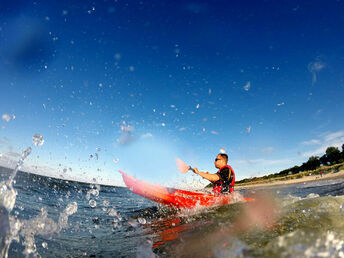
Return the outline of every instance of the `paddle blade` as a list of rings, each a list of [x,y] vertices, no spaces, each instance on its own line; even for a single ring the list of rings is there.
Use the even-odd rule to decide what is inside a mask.
[[[186,164],[181,160],[177,158],[176,159],[176,164],[179,171],[183,173],[187,173],[190,168],[191,167]]]

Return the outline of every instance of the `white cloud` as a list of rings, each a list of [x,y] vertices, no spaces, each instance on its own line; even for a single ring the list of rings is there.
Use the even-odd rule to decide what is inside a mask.
[[[261,159],[254,159],[250,160],[241,160],[237,162],[240,164],[257,165],[267,166],[271,165],[275,165],[282,164],[290,163],[290,160],[286,159],[271,160]]]
[[[337,131],[339,132],[331,133],[325,136],[325,141],[328,142],[339,139],[343,138],[344,134],[344,131]]]
[[[269,147],[262,149],[262,151],[264,154],[268,154],[274,151],[275,149],[272,147]]]
[[[20,153],[14,152],[8,152],[4,155],[11,157],[18,158],[22,155]]]
[[[303,145],[314,145],[321,144],[320,140],[314,139],[311,140],[302,142]]]
[[[141,139],[142,137],[143,139],[152,137],[154,136],[150,133],[146,133],[146,134],[141,135]]]
[[[6,167],[7,168],[11,168],[11,169],[15,167],[16,163],[16,161],[7,156],[5,155],[7,154],[2,154],[0,157],[0,166]]]
[[[337,131],[339,132],[329,133],[322,135],[322,139],[318,140],[311,140],[314,141],[319,141],[319,143],[317,144],[321,145],[317,148],[303,153],[303,156],[308,157],[313,156],[317,156],[315,155],[321,156],[324,154],[325,154],[327,148],[331,146],[336,147],[340,149],[342,145],[343,143],[344,145],[344,131]]]

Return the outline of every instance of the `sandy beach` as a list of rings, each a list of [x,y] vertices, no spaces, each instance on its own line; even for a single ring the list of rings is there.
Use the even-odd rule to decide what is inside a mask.
[[[266,187],[284,185],[293,184],[297,184],[307,182],[323,180],[335,179],[340,178],[344,178],[344,170],[340,170],[339,172],[333,172],[325,174],[323,174],[322,178],[320,175],[316,175],[306,176],[302,178],[286,180],[283,180],[266,183],[259,183],[247,185],[236,185],[235,188],[238,189],[256,188],[261,187]]]

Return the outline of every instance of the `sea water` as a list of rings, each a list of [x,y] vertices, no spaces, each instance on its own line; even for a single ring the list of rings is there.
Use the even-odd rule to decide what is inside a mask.
[[[187,210],[173,210],[159,205],[134,194],[128,188],[86,184],[41,176],[18,171],[12,186],[16,193],[15,203],[11,210],[1,209],[0,238],[3,242],[7,239],[8,257],[28,256],[33,257],[150,257],[158,256],[165,257],[194,257],[198,256],[223,257],[344,257],[344,179],[329,180],[264,189],[239,190],[242,195],[255,197],[258,202],[246,203],[237,203],[230,205],[193,211]],[[0,182],[5,182],[13,175],[13,170],[0,167]],[[2,254],[6,247],[6,244],[2,243]]]

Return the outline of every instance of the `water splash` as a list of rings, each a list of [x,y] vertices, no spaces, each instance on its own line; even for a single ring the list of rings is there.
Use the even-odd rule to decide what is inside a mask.
[[[3,181],[5,182],[0,182],[0,207],[4,207],[9,213],[13,208],[15,203],[17,192],[14,188],[12,184],[12,181]]]
[[[10,234],[10,226],[8,212],[5,208],[0,206],[0,257],[7,257],[9,246],[7,243],[7,239],[9,234]]]
[[[11,176],[10,177],[10,181],[12,181],[15,177],[18,171],[19,170],[20,170],[24,163],[24,161],[30,154],[32,150],[31,146],[30,148],[29,146],[26,150],[25,149],[21,155],[21,157],[17,163],[15,168]]]
[[[19,242],[21,236],[23,240],[24,249],[23,254],[26,256],[30,256],[39,257],[35,242],[35,235],[50,236],[55,233],[59,233],[63,229],[68,227],[68,217],[77,211],[77,203],[73,202],[68,204],[63,212],[61,213],[57,224],[52,219],[48,218],[46,209],[41,207],[41,212],[37,217],[27,220],[20,220],[16,217],[11,216],[10,214],[15,204],[17,192],[13,186],[16,175],[23,165],[25,159],[29,156],[32,151],[32,147],[27,147],[23,152],[8,180],[0,183],[0,257],[8,258],[8,250],[13,240]],[[35,134],[32,139],[34,146],[42,146],[44,142],[43,136],[39,134]],[[46,248],[47,244],[42,243],[43,247]]]

